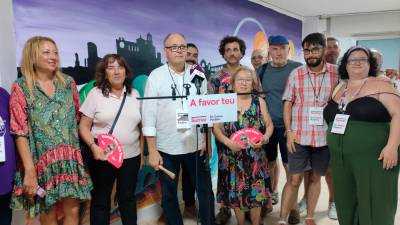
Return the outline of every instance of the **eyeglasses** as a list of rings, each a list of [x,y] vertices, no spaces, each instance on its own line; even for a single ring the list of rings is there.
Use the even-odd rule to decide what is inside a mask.
[[[319,47],[315,47],[311,49],[303,49],[303,51],[304,55],[308,55],[312,53],[313,54],[318,54],[321,50],[323,48]]]
[[[233,48],[227,48],[229,49],[225,49],[224,53],[229,53],[234,52],[237,53],[235,52],[240,52],[240,49],[239,48],[235,48],[231,49]]]
[[[257,55],[259,56],[252,56],[251,59],[252,60],[260,59],[261,60],[265,57],[261,55]]]
[[[187,50],[187,46],[185,45],[179,45],[181,46],[175,45],[171,45],[173,46],[165,46],[165,48],[170,50],[172,52],[185,51]]]
[[[113,70],[111,71],[119,70],[120,71],[125,69],[125,67],[121,66],[108,66],[107,65],[106,70]]]
[[[354,58],[352,59],[348,59],[347,62],[349,65],[364,64],[366,64],[368,62],[368,58]]]
[[[251,83],[252,81],[252,79],[243,79],[239,78],[241,79],[237,79],[237,82],[244,83]]]

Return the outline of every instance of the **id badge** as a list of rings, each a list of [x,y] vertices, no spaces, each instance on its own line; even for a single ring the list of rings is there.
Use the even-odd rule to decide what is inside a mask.
[[[191,127],[189,123],[188,111],[186,110],[181,109],[177,109],[176,112],[176,128],[179,129],[190,129]]]
[[[4,136],[0,136],[0,162],[5,162],[6,158],[5,151],[5,140]]]
[[[350,115],[340,114],[336,114],[332,127],[331,132],[333,133],[340,134],[344,134],[347,124],[348,120]]]
[[[6,158],[5,149],[5,135],[6,129],[5,125],[1,116],[0,117],[0,162],[5,162]]]
[[[323,118],[323,107],[310,107],[309,112],[309,124],[312,125],[317,125],[319,126],[324,125]]]

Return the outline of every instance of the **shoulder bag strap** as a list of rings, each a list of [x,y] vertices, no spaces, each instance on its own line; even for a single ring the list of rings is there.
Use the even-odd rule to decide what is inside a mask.
[[[125,91],[124,94],[122,101],[117,114],[115,119],[109,132],[107,133],[112,134],[116,124],[120,115],[125,102],[126,97],[127,93],[127,91]]]

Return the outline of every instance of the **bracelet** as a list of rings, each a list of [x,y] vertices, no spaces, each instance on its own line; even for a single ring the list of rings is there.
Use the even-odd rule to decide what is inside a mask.
[[[263,135],[263,141],[266,140],[265,142],[268,143],[269,141],[269,137],[267,135]]]
[[[293,132],[293,130],[289,129],[285,131],[284,135],[286,136],[289,132]]]

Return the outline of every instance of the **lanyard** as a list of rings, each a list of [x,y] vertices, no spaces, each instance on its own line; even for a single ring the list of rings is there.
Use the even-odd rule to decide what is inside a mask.
[[[316,85],[314,88],[314,85],[313,85],[309,71],[307,71],[307,76],[308,74],[309,81],[313,90],[314,98],[315,101],[313,102],[318,102],[318,101],[322,87],[326,73],[328,71],[324,71],[322,79],[319,87],[318,94],[316,94]]]
[[[181,93],[179,91],[177,88],[177,85],[172,75],[171,70],[168,63],[167,62],[168,67],[168,71],[170,76],[173,83],[171,86],[171,88],[177,92],[179,96],[183,96],[185,80],[186,68],[186,64],[185,64],[183,76]],[[182,109],[183,107],[183,98],[181,98],[181,99]]]
[[[346,98],[348,90],[348,82],[347,80],[346,85],[343,93],[340,99],[339,106],[338,104],[338,109],[343,113],[345,112],[347,107],[348,103],[358,95],[365,84],[367,82],[368,78],[365,78],[359,88],[354,92],[353,93],[348,101],[346,103]]]

